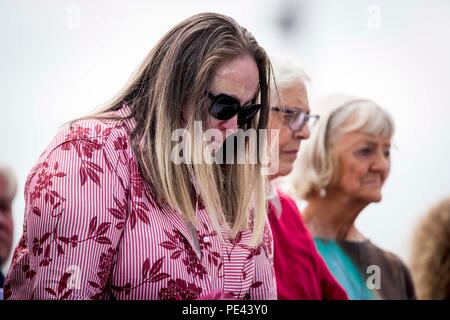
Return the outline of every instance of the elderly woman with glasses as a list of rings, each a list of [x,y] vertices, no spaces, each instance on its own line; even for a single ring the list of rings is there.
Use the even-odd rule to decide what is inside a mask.
[[[269,218],[274,240],[274,260],[277,283],[278,299],[298,300],[347,299],[347,295],[331,274],[316,249],[312,238],[305,226],[299,211],[294,201],[281,191],[277,191],[271,200]],[[310,130],[318,120],[318,116],[310,114],[306,83],[309,79],[305,73],[292,59],[285,57],[275,57],[271,59],[273,67],[276,86],[274,84],[271,94],[270,128],[279,130],[278,141],[274,141],[272,147],[278,149],[278,172],[270,178],[274,179],[288,175],[292,170],[295,161],[302,141],[308,139],[310,135]]]
[[[331,95],[319,102],[315,109],[320,113],[321,121],[302,151],[295,169],[293,180],[294,190],[299,197],[307,201],[307,205],[303,213],[306,224],[314,237],[316,245],[331,271],[347,292],[350,299],[413,299],[415,295],[410,275],[407,268],[398,257],[377,247],[355,225],[355,221],[359,215],[369,204],[382,201],[381,190],[389,175],[391,162],[390,155],[391,142],[394,132],[394,123],[389,113],[371,100],[342,95]]]
[[[269,110],[270,64],[267,55],[249,31],[227,16],[211,13],[203,13],[188,18],[174,27],[156,44],[135,74],[116,99],[99,113],[73,122],[61,131],[41,156],[28,177],[25,188],[26,202],[24,232],[14,254],[12,265],[8,273],[4,292],[6,299],[169,299],[174,300],[203,298],[276,299],[276,290],[272,259],[272,239],[267,219],[266,198],[267,177],[260,174],[262,162],[236,166],[192,161],[176,163],[172,157],[177,142],[172,139],[177,130],[185,130],[189,138],[194,135],[194,125],[200,123],[203,130],[216,130],[222,142],[235,129],[266,129]],[[203,141],[195,141],[190,158],[199,156]],[[256,146],[263,148],[267,143],[263,141]]]

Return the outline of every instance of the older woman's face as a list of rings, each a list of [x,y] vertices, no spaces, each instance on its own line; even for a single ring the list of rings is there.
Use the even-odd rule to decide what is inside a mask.
[[[391,139],[357,131],[343,134],[338,140],[334,148],[338,160],[339,176],[337,184],[338,189],[353,198],[369,202],[377,202],[381,200],[381,189],[390,172],[390,155]]]
[[[277,176],[283,176],[289,174],[293,168],[293,164],[297,157],[300,147],[301,141],[310,137],[310,132],[308,126],[306,125],[299,131],[295,132],[290,129],[288,123],[288,115],[280,112],[276,112],[272,111],[270,114],[269,127],[272,129],[279,129],[279,171]],[[278,88],[279,100],[272,99],[271,106],[287,107],[290,109],[308,112],[310,111],[306,88],[302,80],[281,88]]]
[[[213,76],[212,81],[208,90],[214,95],[226,94],[235,98],[240,102],[241,106],[245,106],[251,103],[257,95],[259,84],[259,74],[258,67],[254,59],[247,55],[243,55],[223,63],[217,67]],[[219,143],[223,142],[227,136],[231,134],[238,126],[237,115],[228,120],[219,120],[209,116],[206,126],[209,129],[219,129],[222,133],[222,141],[215,141]],[[185,108],[183,118],[188,119],[192,111],[192,105],[189,105]]]

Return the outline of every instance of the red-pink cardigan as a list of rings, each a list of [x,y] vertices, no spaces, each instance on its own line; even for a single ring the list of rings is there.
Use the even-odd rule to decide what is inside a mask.
[[[294,200],[278,190],[278,196],[281,212],[277,213],[276,207],[270,203],[269,219],[274,241],[274,263],[276,272],[278,299],[283,300],[348,300],[347,294],[328,269],[324,261],[315,247],[314,240],[304,224],[303,220]]]

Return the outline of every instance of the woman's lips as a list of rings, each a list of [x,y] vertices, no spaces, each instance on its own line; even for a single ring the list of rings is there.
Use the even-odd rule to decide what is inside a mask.
[[[298,150],[285,150],[287,151],[282,151],[280,155],[284,155],[285,157],[291,161],[293,161],[295,160],[297,156]]]
[[[381,179],[370,179],[372,180],[367,180],[363,181],[363,184],[367,186],[374,187],[379,187],[377,188],[381,187],[382,183],[381,184]]]
[[[298,152],[298,150],[285,150],[287,151],[282,151],[282,153],[288,154],[292,154],[296,155]]]

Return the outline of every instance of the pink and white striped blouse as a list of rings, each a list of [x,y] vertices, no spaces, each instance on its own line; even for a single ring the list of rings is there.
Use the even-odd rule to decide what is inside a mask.
[[[251,235],[249,230],[242,230],[235,239],[229,239],[223,230],[213,230],[212,224],[201,202],[197,210],[198,226],[192,231],[176,211],[165,205],[155,202],[149,185],[143,180],[129,142],[129,136],[136,122],[129,119],[120,123],[102,122],[95,120],[81,120],[61,130],[41,156],[29,175],[25,187],[25,214],[23,234],[14,252],[12,264],[8,273],[4,289],[5,299],[189,299],[224,296],[239,299],[276,299],[276,288],[273,267],[272,237],[270,227],[266,224],[263,243],[254,249],[248,245]],[[131,110],[126,106],[115,113],[125,117]],[[219,238],[218,231],[224,235],[225,243]]]

